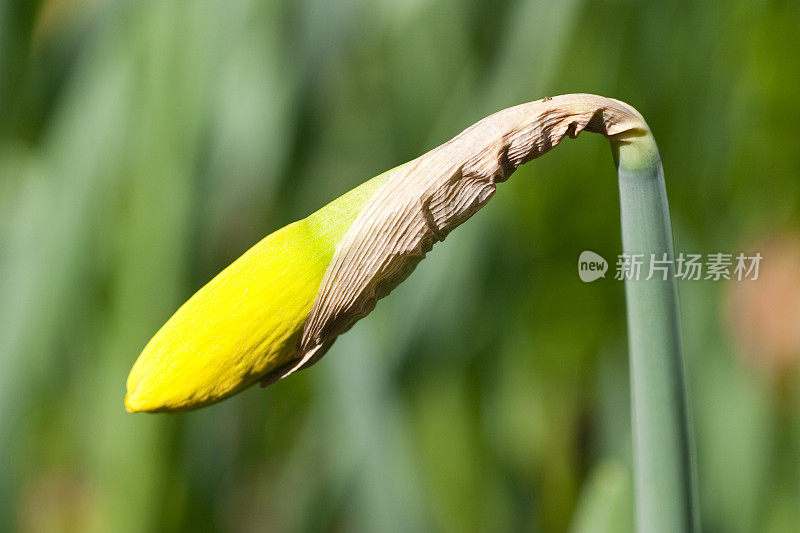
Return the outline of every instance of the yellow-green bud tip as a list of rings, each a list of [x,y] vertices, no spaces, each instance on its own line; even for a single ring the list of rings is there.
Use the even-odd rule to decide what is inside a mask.
[[[371,180],[308,217],[270,234],[224,270],[189,299],[150,340],[135,363],[128,378],[125,406],[129,412],[165,412],[189,410],[214,403],[233,395],[290,362],[297,351],[299,338],[337,244],[358,214],[366,201],[382,185],[384,177]]]

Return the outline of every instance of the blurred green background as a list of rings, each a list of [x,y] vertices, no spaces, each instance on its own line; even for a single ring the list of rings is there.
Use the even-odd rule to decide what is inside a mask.
[[[625,100],[643,112],[661,146],[678,252],[761,252],[764,257],[759,282],[682,282],[680,288],[689,393],[695,432],[702,521],[705,533],[800,531],[800,406],[796,370],[800,349],[800,156],[800,2],[657,3],[580,1],[113,2],[56,0],[0,3],[0,531],[445,531],[623,532],[632,530],[631,448],[623,285],[612,277],[584,285],[575,272],[579,252],[592,249],[613,262],[620,249],[616,178],[607,141],[590,133],[521,168],[481,212],[436,248],[409,279],[336,344],[322,363],[264,390],[254,388],[216,406],[181,415],[130,415],[122,408],[127,373],[146,341],[185,299],[264,235],[307,214],[372,176],[418,156],[490,112],[559,92],[592,92]]]

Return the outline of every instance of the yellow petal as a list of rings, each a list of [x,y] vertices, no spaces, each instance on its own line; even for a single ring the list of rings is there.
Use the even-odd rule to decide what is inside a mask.
[[[259,380],[264,375],[288,362],[296,351],[300,333],[311,309],[322,279],[336,246],[365,204],[386,180],[387,172],[361,185],[305,219],[291,224],[267,236],[219,274],[189,299],[167,322],[148,343],[134,365],[128,378],[125,405],[129,411],[176,411],[197,408],[226,398]]]

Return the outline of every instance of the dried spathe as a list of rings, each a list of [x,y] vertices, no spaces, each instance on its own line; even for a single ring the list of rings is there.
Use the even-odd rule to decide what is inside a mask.
[[[268,384],[318,361],[338,337],[371,311],[377,302],[407,277],[432,246],[485,205],[495,192],[496,184],[506,180],[521,164],[544,154],[567,136],[575,137],[583,130],[600,133],[618,142],[649,133],[644,120],[633,108],[619,101],[589,94],[555,96],[505,109],[474,124],[449,141],[410,162],[374,179],[314,214],[269,236],[241,257],[185,303],[148,344],[134,366],[129,379],[126,405],[131,411],[186,410],[218,401],[257,381]]]

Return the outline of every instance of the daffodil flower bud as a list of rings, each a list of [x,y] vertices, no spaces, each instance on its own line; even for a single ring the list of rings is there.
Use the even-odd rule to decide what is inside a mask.
[[[494,194],[497,183],[504,181],[523,163],[546,153],[566,136],[575,137],[584,130],[600,133],[618,142],[648,133],[646,124],[636,110],[619,101],[593,95],[579,94],[547,98],[506,109],[479,121],[449,141],[410,162],[370,180],[306,218],[272,233],[235,261],[182,305],[145,347],[129,375],[125,404],[129,411],[176,411],[196,408],[222,400],[255,383],[269,384],[318,361],[338,337],[371,311],[377,302],[407,277],[432,246],[485,205]]]

